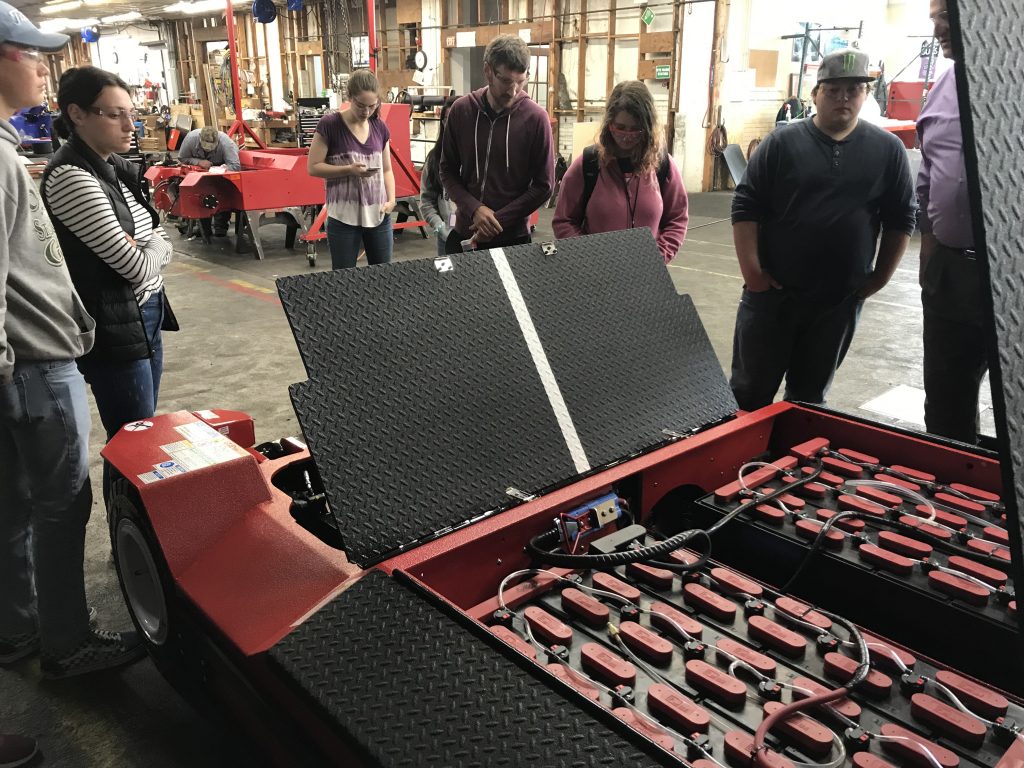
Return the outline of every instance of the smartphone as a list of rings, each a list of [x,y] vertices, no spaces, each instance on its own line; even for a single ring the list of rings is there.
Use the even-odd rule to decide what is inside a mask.
[[[365,172],[376,172],[381,170],[380,167],[367,167]]]

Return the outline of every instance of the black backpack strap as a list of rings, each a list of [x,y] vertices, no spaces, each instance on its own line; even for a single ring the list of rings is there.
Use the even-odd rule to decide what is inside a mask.
[[[582,208],[584,220],[586,216],[586,209],[590,198],[596,186],[597,181],[600,174],[600,169],[597,146],[592,144],[586,147],[583,151],[582,168],[583,172],[584,184],[582,199]]]
[[[663,197],[664,197],[664,191],[670,175],[670,165],[671,161],[670,156],[667,151],[662,153],[658,168],[656,173],[659,185],[659,187]]]

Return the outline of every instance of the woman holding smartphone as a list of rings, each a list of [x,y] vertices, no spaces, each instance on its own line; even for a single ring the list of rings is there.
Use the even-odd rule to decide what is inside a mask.
[[[361,246],[365,248],[369,264],[384,264],[391,260],[393,245],[391,213],[395,206],[395,182],[390,159],[390,131],[379,115],[380,102],[378,81],[370,70],[356,70],[349,79],[347,91],[349,103],[346,109],[325,115],[318,124],[308,155],[308,173],[326,180],[326,202],[328,214],[326,232],[334,269],[354,268]]]

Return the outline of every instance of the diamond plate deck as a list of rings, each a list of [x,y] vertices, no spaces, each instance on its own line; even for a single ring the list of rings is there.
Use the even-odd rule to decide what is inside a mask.
[[[403,547],[511,503],[509,486],[532,493],[576,479],[578,471],[492,254],[483,252],[453,256],[454,271],[438,272],[432,259],[279,279],[281,297],[310,379],[291,388],[292,400],[351,559],[365,568]],[[663,428],[683,433],[735,413],[734,399],[691,301],[677,296],[649,230],[634,230],[558,242],[558,253],[546,257],[537,243],[504,251],[591,467],[595,469],[663,443]]]
[[[275,645],[268,654],[282,672],[307,695],[344,738],[373,765],[505,768],[547,766],[588,768],[659,765],[668,755],[654,759],[655,747],[646,753],[576,706],[500,654],[413,593],[378,572],[370,573]]]
[[[1008,525],[1010,529],[1015,581],[1024,584],[1024,555],[1021,548],[1024,532],[1020,512],[1024,498],[1024,226],[1024,195],[1021,188],[1024,177],[1024,54],[1024,7],[1019,0],[949,0],[955,51],[963,51],[958,77],[968,179],[973,210],[982,209],[983,234],[975,220],[976,245],[980,254],[986,254],[995,321],[998,362],[991,370],[998,442],[1003,465]]]

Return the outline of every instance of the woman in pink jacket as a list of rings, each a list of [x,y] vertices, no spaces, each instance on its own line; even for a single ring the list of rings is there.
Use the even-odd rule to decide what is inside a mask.
[[[650,228],[666,263],[675,257],[685,237],[688,222],[687,197],[678,168],[665,148],[652,97],[646,86],[641,81],[624,81],[615,87],[610,96],[595,145],[576,157],[563,177],[553,224],[555,236],[561,238],[640,227]],[[587,177],[596,173],[596,180],[587,185]]]

